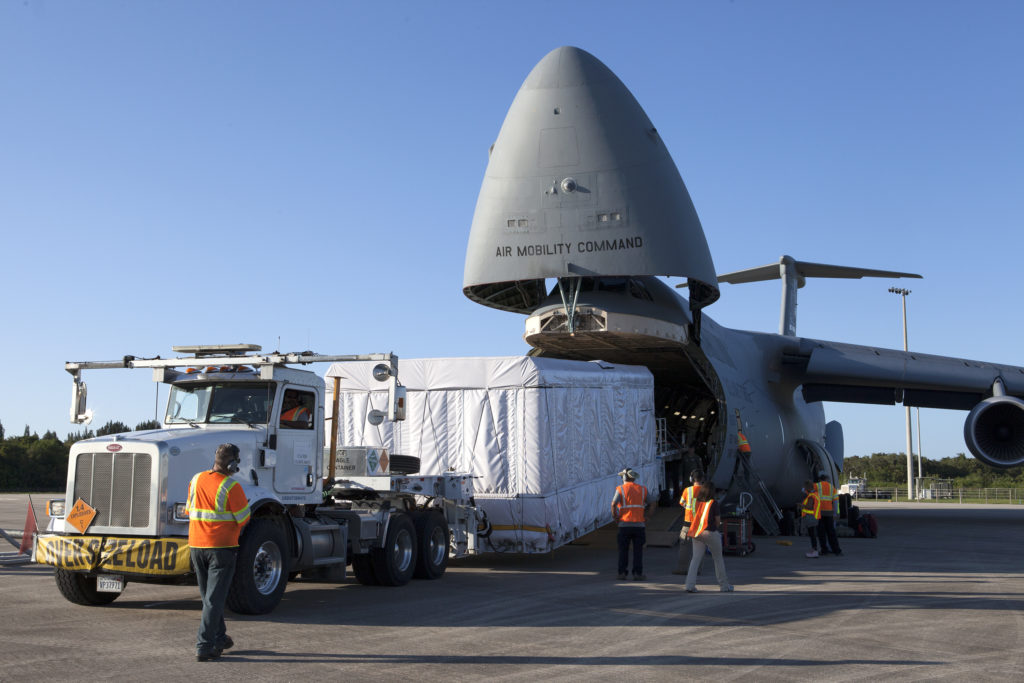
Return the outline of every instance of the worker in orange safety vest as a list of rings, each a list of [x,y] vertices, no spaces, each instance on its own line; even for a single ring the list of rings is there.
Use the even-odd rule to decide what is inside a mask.
[[[293,390],[286,390],[283,400],[281,419],[281,426],[287,428],[308,429],[312,427],[311,411],[301,403],[301,399],[297,392]]]
[[[618,570],[617,579],[624,580],[628,575],[629,545],[633,547],[633,580],[638,581],[646,579],[643,569],[643,548],[646,541],[645,521],[647,513],[652,505],[647,488],[637,483],[638,473],[631,468],[627,468],[619,473],[623,480],[623,484],[617,487],[611,504],[613,517],[618,521]]]
[[[698,491],[694,515],[688,533],[694,545],[693,554],[686,577],[686,591],[690,593],[697,592],[696,582],[698,569],[706,549],[710,551],[714,561],[715,573],[721,592],[730,592],[734,590],[727,577],[722,554],[721,517],[718,502],[715,498],[715,488],[705,481],[705,485]]]
[[[207,661],[219,658],[224,650],[233,646],[233,641],[227,634],[223,614],[228,591],[233,580],[240,532],[251,516],[248,501],[239,483],[231,475],[238,471],[240,462],[239,447],[226,442],[217,448],[213,469],[195,474],[189,485],[185,512],[189,517],[189,542],[192,565],[196,575],[203,607],[196,645],[198,661]]]
[[[672,573],[679,575],[685,575],[692,557],[693,547],[688,532],[695,513],[697,501],[697,495],[705,481],[705,477],[703,473],[697,470],[693,470],[689,477],[691,485],[683,490],[678,504],[684,508],[683,524],[680,532],[678,544],[677,563]]]
[[[740,453],[750,454],[752,451],[748,441],[742,431],[737,432],[738,445],[738,449]]]
[[[835,529],[834,509],[837,496],[835,489],[830,482],[827,473],[820,471],[816,488],[816,492],[821,504],[821,515],[818,526],[817,532],[820,549],[820,555],[827,555],[831,553],[840,556],[842,552],[839,546]]]
[[[806,557],[811,558],[818,557],[817,529],[821,515],[821,503],[817,492],[817,488],[813,481],[806,480],[803,488],[804,498],[801,504],[801,530],[809,536],[812,551],[806,553]]]

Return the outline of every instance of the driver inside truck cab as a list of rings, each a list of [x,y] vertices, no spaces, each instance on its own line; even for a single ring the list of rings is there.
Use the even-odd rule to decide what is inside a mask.
[[[302,429],[313,429],[312,417],[313,395],[306,392],[301,392],[289,389],[285,391],[280,422],[281,428]]]

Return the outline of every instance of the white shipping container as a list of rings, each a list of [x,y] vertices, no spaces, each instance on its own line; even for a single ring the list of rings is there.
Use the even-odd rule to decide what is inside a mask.
[[[656,457],[652,374],[644,367],[521,356],[468,358],[402,359],[399,364],[399,381],[408,391],[405,421],[374,426],[367,421],[368,412],[386,408],[387,386],[371,377],[374,362],[333,364],[327,372],[328,418],[334,377],[340,377],[338,447],[358,445],[387,448],[387,452],[420,457],[422,475],[452,471],[473,473],[476,502],[488,515],[494,529],[490,541],[493,550],[526,553],[547,552],[612,521],[610,503],[619,479],[616,473],[628,466],[640,472],[640,480],[656,497],[664,471]]]

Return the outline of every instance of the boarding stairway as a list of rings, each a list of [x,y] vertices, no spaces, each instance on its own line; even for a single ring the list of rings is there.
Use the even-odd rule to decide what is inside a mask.
[[[783,513],[774,500],[763,481],[752,466],[749,453],[738,452],[734,481],[744,493],[748,493],[751,497],[750,501],[737,511],[748,510],[766,535],[779,535],[781,531],[778,522],[783,518]],[[741,507],[745,497],[741,493]]]

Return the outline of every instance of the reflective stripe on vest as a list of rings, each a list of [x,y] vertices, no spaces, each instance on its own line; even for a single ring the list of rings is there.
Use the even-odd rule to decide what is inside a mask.
[[[738,451],[745,453],[751,453],[751,448],[744,434],[740,431],[738,431]]]
[[[300,406],[287,411],[282,414],[281,419],[284,421],[310,421],[309,410],[306,408]]]
[[[821,505],[822,512],[828,512],[833,511],[833,502],[836,497],[835,488],[834,490],[829,482],[824,480],[817,483],[816,488]]]
[[[802,503],[802,507],[801,511],[803,516],[812,516],[816,519],[820,519],[821,506],[819,497],[814,491],[807,494]]]
[[[647,491],[645,487],[631,482],[628,482],[616,488],[622,499],[619,504],[619,520],[623,522],[645,522],[644,510],[646,506]]]
[[[700,485],[694,484],[684,489],[679,502],[680,506],[684,507],[684,522],[691,522],[696,508],[696,496],[700,489]]]
[[[714,501],[704,501],[696,503],[696,510],[694,520],[689,529],[688,536],[694,537],[698,535],[706,529],[708,525],[708,519],[711,506]]]
[[[227,506],[227,497],[232,487],[243,485],[228,476],[221,474],[222,479],[218,482],[214,500],[213,509],[197,507],[197,501],[200,479],[206,475],[217,475],[212,472],[201,472],[192,478],[188,485],[188,500],[185,504],[185,511],[187,512],[189,521],[217,523],[244,524],[249,520],[249,505],[236,512],[231,512]]]

